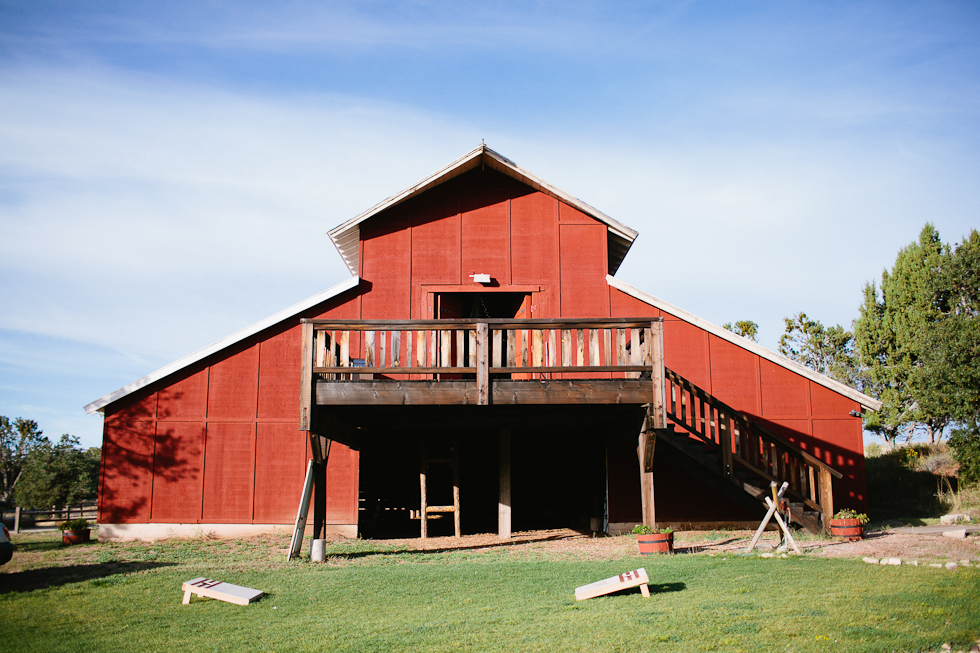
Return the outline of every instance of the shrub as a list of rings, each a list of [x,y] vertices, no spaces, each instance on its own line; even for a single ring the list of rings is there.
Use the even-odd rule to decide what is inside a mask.
[[[645,524],[638,524],[633,527],[631,533],[639,535],[645,535],[652,534],[653,532],[652,528]]]
[[[867,524],[869,520],[867,514],[857,512],[851,509],[842,509],[832,516],[835,519],[856,519],[860,520],[861,524]]]
[[[67,531],[80,531],[89,527],[89,523],[86,519],[78,518],[62,522],[58,526],[60,530]]]

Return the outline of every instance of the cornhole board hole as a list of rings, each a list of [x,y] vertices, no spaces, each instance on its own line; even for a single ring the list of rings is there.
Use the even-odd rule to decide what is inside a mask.
[[[191,595],[195,594],[201,597],[211,598],[240,605],[247,605],[263,595],[263,591],[235,585],[201,577],[183,583],[182,588],[184,594],[182,604],[189,604]]]
[[[640,569],[626,572],[619,575],[576,588],[575,593],[576,600],[584,600],[639,586],[643,597],[650,597],[648,584],[649,580],[644,567]]]

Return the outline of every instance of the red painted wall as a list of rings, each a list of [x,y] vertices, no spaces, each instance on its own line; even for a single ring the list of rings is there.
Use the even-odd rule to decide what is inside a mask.
[[[497,286],[486,290],[531,292],[531,317],[657,317],[661,311],[607,285],[607,228],[602,223],[559,201],[489,169],[475,169],[360,224],[360,286],[106,408],[100,520],[107,522],[292,523],[310,447],[297,426],[299,383],[299,317],[331,317],[339,319],[401,319],[434,317],[434,294],[474,287],[470,273],[490,273]],[[664,340],[667,366],[719,398],[770,425],[847,475],[835,488],[836,505],[865,509],[861,422],[847,415],[858,404],[665,312]],[[358,453],[334,443],[327,470],[329,523],[357,523]],[[658,468],[658,514],[696,521],[710,519],[724,503],[718,497],[702,493],[673,471]],[[610,515],[629,522],[639,505],[632,506],[630,482],[615,490],[624,498],[611,497]],[[636,461],[612,455],[610,474],[637,475]],[[363,355],[358,338],[351,349]]]
[[[216,355],[195,366],[108,407],[105,412],[103,466],[99,520],[105,523],[293,523],[310,449],[304,432],[298,430],[298,410],[300,362],[300,317],[357,318],[360,314],[360,296],[351,291]],[[358,454],[343,445],[334,443],[328,465],[328,524],[351,524],[357,521]]]

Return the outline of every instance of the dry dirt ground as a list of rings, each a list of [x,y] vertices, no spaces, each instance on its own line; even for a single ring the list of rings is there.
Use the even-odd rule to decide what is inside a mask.
[[[532,553],[567,555],[589,559],[607,559],[638,553],[633,536],[602,537],[567,529],[516,532],[510,540],[501,540],[494,534],[468,535],[460,537],[432,537],[425,540],[417,539],[381,540],[376,543],[403,546],[416,550],[475,551],[504,547],[513,554]],[[798,545],[808,554],[829,557],[899,557],[905,562],[917,561],[921,564],[969,560],[971,565],[980,564],[980,538],[975,535],[962,539],[952,539],[937,533],[898,533],[887,530],[867,533],[863,541],[848,542],[800,534]],[[740,553],[745,551],[753,535],[753,531],[680,531],[675,534],[675,553],[711,555]],[[775,531],[766,531],[754,551],[761,553],[773,552],[779,544],[779,537]]]

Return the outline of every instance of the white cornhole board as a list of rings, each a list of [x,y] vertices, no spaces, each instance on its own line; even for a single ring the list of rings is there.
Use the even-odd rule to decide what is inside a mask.
[[[583,600],[639,586],[643,597],[650,597],[648,584],[649,580],[644,568],[627,572],[613,577],[576,588],[575,593],[576,600]]]
[[[264,595],[263,591],[235,585],[201,577],[183,583],[182,588],[184,595],[182,603],[186,605],[190,602],[191,595],[196,594],[202,597],[212,598],[240,605],[246,605]]]

